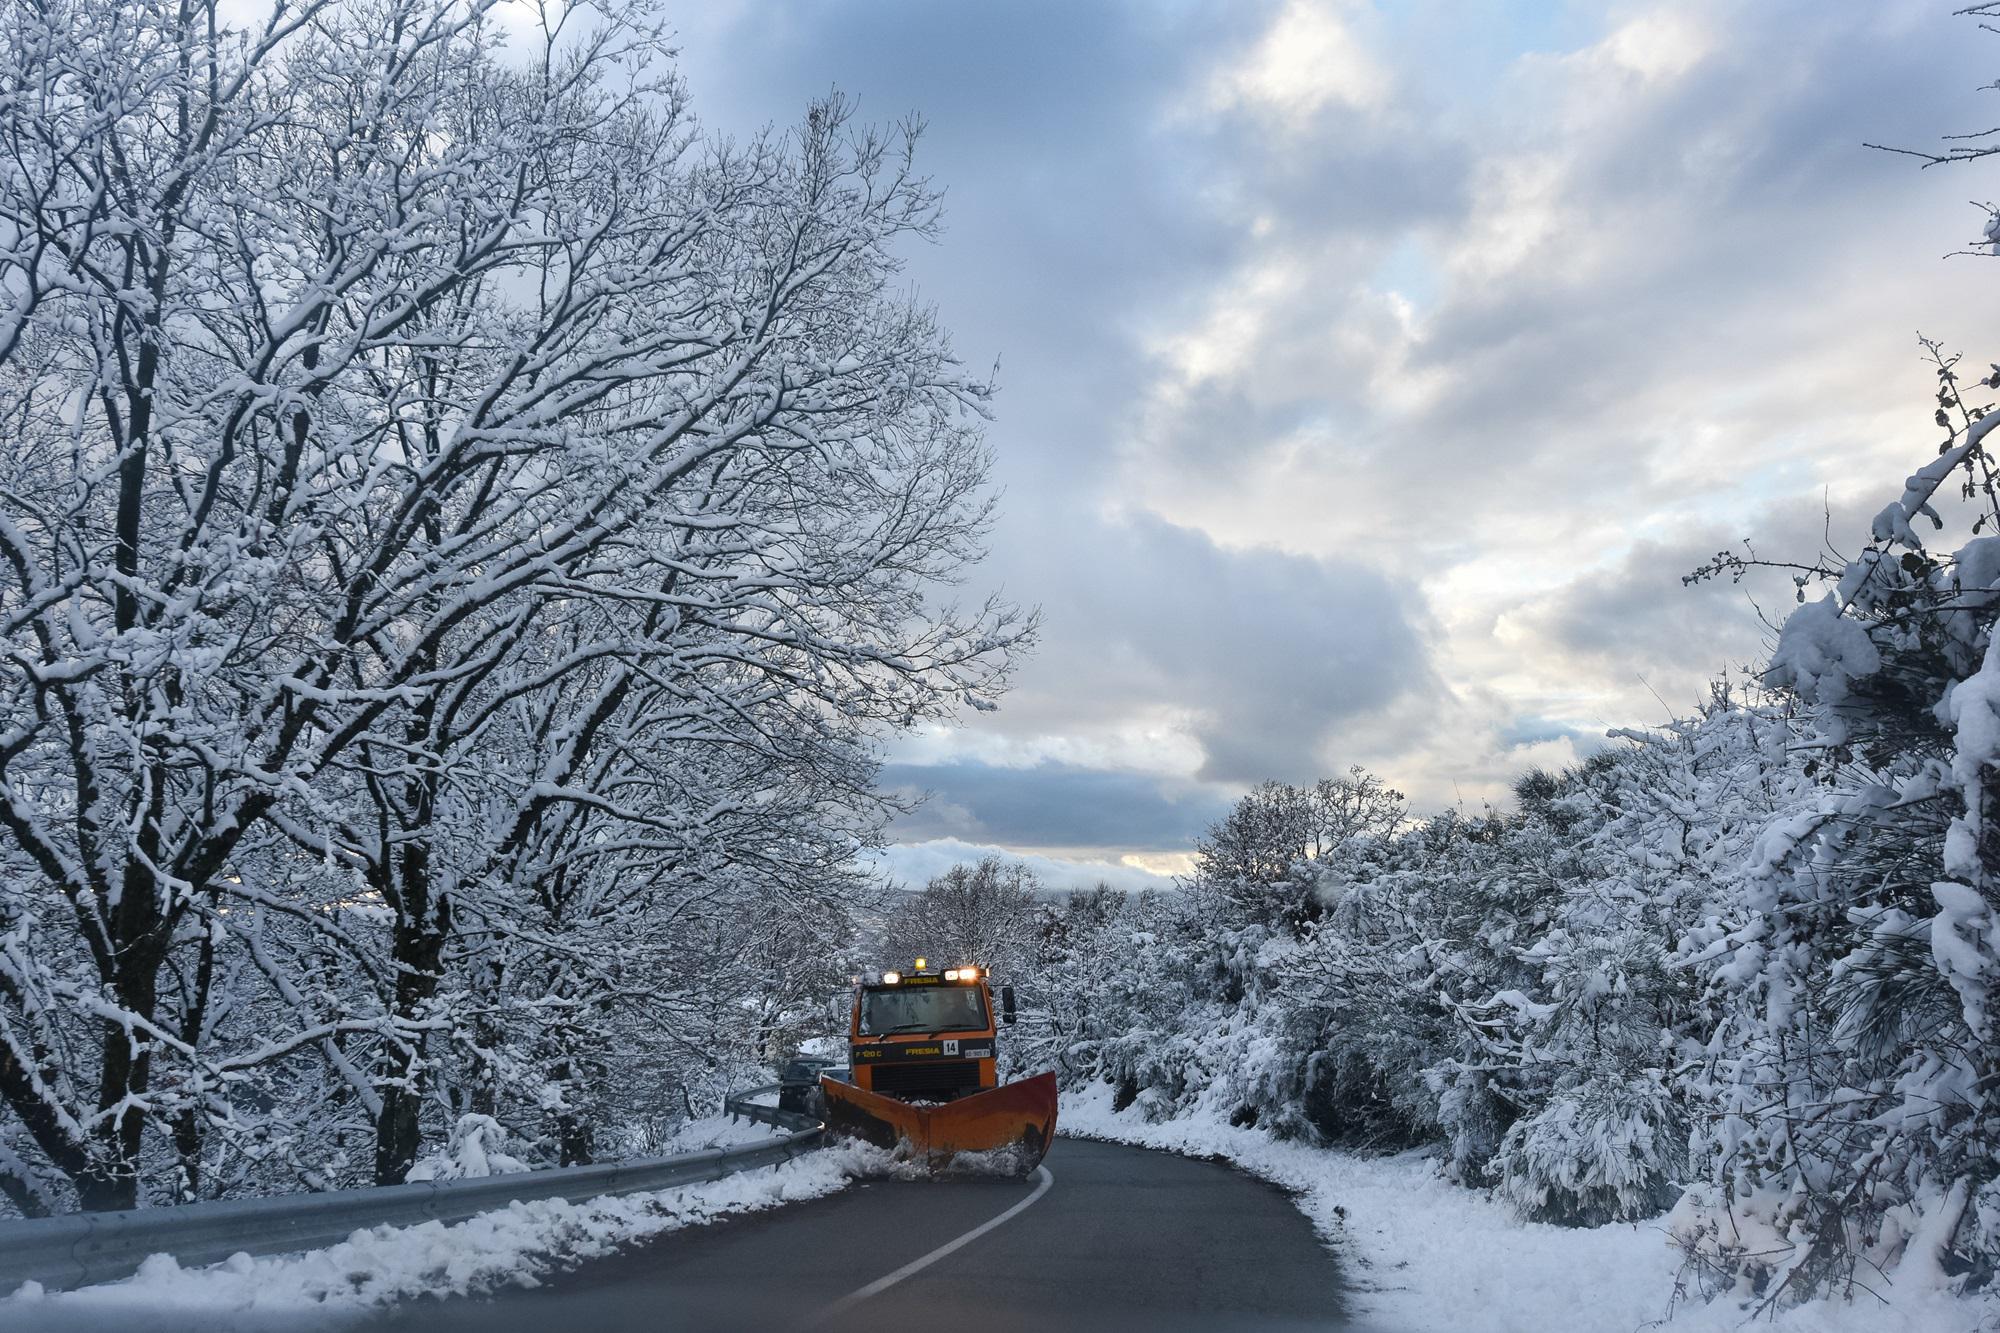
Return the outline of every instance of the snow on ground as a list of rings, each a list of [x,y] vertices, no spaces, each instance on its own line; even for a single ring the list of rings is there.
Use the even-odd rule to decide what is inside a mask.
[[[713,1182],[573,1204],[555,1200],[515,1204],[453,1225],[434,1223],[357,1231],[346,1241],[325,1249],[257,1259],[243,1254],[206,1268],[182,1269],[170,1256],[154,1255],[132,1279],[47,1295],[34,1284],[0,1301],[0,1328],[76,1325],[129,1319],[155,1330],[186,1328],[203,1330],[330,1328],[357,1321],[385,1305],[420,1296],[470,1295],[509,1285],[537,1287],[541,1277],[671,1230],[834,1193],[861,1170],[857,1155],[844,1148],[829,1148],[778,1165],[734,1174]]]
[[[1444,1180],[1422,1152],[1370,1158],[1274,1140],[1265,1133],[1192,1117],[1153,1124],[1133,1112],[1113,1113],[1113,1088],[1101,1084],[1062,1099],[1059,1132],[1227,1160],[1292,1192],[1294,1200],[1345,1263],[1369,1328],[1394,1333],[1449,1329],[1465,1333],[1620,1333],[1665,1323],[1655,1333],[1714,1333],[1744,1327],[1790,1333],[1963,1333],[2000,1328],[2000,1302],[1959,1300],[1936,1294],[1850,1304],[1822,1303],[1759,1319],[1727,1302],[1671,1306],[1678,1260],[1660,1221],[1580,1230],[1522,1222],[1504,1203]]]

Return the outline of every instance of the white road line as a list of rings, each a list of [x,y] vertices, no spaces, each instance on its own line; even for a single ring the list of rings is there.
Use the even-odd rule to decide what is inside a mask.
[[[1044,1164],[1035,1171],[1040,1182],[1029,1196],[975,1228],[884,1276],[852,1292],[829,1305],[800,1326],[803,1330],[819,1327],[858,1304],[896,1285],[1009,1221],[1037,1202],[1053,1185],[1052,1174]]]

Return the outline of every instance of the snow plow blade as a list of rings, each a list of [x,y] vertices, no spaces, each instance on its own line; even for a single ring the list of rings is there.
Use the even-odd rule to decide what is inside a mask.
[[[952,1102],[926,1106],[910,1104],[822,1076],[820,1086],[826,1098],[828,1128],[888,1150],[904,1150],[938,1164],[957,1154],[1014,1153],[1013,1168],[1023,1176],[1032,1171],[1046,1154],[1055,1129],[1058,1097],[1055,1075],[1051,1072],[996,1087]]]

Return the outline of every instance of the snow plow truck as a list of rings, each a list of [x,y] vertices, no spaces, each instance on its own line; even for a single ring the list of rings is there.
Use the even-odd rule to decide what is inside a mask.
[[[939,1167],[961,1154],[987,1155],[994,1166],[1024,1175],[1033,1171],[1047,1152],[1057,1121],[1056,1075],[1049,1072],[1003,1084],[997,1078],[998,1033],[987,969],[971,964],[934,970],[920,957],[910,971],[886,971],[857,979],[850,1018],[848,1070],[841,1076],[822,1074],[818,1083],[828,1128]],[[1010,1025],[1016,1020],[1013,987],[1000,988],[1000,1019]]]

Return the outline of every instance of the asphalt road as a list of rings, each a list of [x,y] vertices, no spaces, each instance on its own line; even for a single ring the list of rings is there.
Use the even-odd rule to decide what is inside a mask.
[[[1328,1329],[1348,1327],[1338,1266],[1280,1191],[1223,1165],[1127,1147],[1062,1138],[1045,1162],[1047,1181],[982,1178],[864,1182],[827,1198],[682,1231],[556,1277],[541,1289],[403,1306],[370,1329],[556,1332],[623,1330],[926,1330]],[[973,1231],[962,1247],[903,1277],[899,1272]]]

